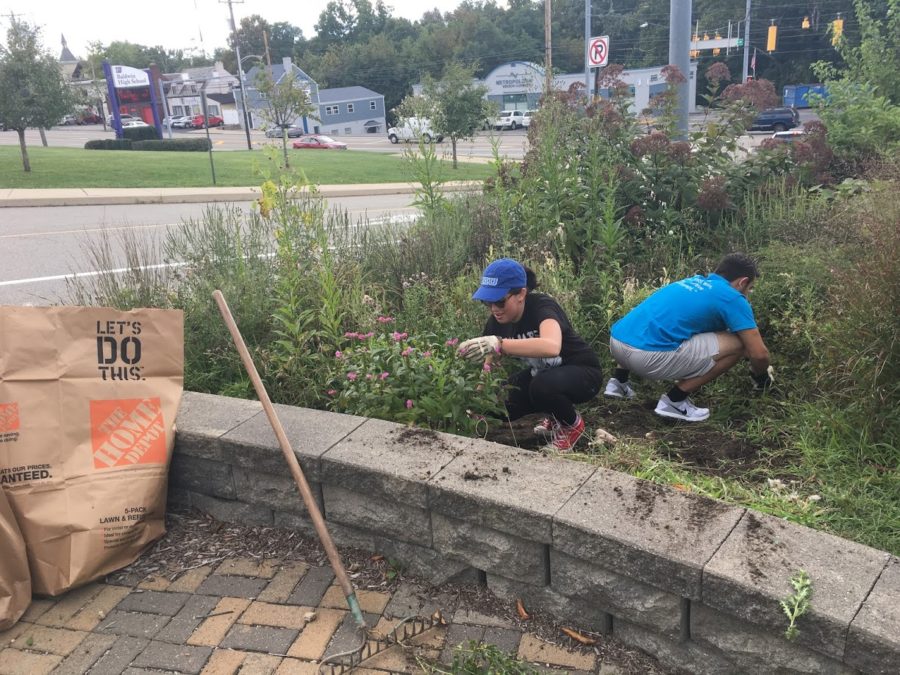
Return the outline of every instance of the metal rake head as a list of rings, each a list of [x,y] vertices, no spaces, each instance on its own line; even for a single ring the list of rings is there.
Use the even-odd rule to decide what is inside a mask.
[[[343,675],[362,665],[365,661],[386,650],[396,645],[403,645],[405,641],[409,640],[435,627],[447,624],[439,609],[429,618],[415,616],[408,617],[400,621],[385,637],[372,638],[369,630],[360,629],[361,642],[359,646],[353,649],[330,655],[324,658],[318,669],[319,675]]]

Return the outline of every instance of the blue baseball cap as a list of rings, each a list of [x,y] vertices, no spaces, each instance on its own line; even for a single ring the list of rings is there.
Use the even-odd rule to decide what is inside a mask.
[[[492,261],[484,270],[480,286],[473,295],[473,299],[490,302],[496,302],[504,298],[513,289],[521,289],[527,286],[526,272],[523,266],[516,261],[508,258]]]

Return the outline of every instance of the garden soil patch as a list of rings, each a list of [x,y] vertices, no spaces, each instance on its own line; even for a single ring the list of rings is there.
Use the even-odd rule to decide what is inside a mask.
[[[657,401],[610,402],[598,401],[598,405],[582,410],[589,434],[600,427],[621,440],[654,445],[657,453],[663,458],[679,462],[704,474],[723,476],[744,476],[749,470],[764,466],[771,472],[773,458],[760,456],[760,448],[736,433],[729,434],[708,424],[671,421],[661,418],[653,413]],[[536,413],[511,422],[505,421],[491,429],[485,440],[530,450],[539,450],[547,441],[534,433],[533,428],[544,417]],[[581,452],[585,451],[586,445],[580,445]]]

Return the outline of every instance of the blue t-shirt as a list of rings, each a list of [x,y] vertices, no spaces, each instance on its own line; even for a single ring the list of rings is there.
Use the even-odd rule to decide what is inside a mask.
[[[706,276],[699,275],[672,283],[658,290],[613,325],[611,332],[612,337],[634,348],[649,351],[672,351],[694,335],[707,332],[736,332],[757,327],[751,306],[743,294],[732,287],[726,279],[714,273]]]

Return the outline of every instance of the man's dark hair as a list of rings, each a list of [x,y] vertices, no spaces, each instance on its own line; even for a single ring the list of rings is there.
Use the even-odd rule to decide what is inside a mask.
[[[723,258],[719,263],[714,272],[730,282],[743,277],[747,277],[752,281],[756,279],[759,275],[758,267],[755,261],[744,253],[731,253]]]

